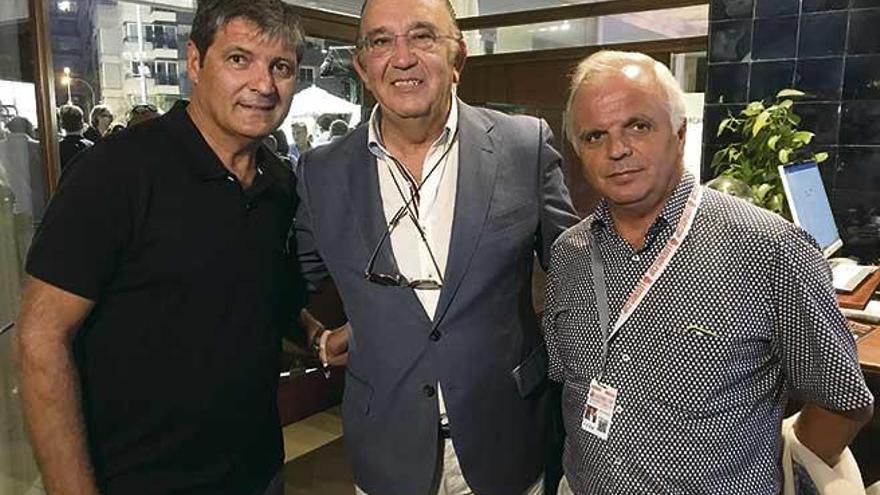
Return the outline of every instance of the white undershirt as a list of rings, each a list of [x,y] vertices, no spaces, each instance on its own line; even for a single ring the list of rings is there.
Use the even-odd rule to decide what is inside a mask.
[[[412,209],[421,226],[436,261],[437,267],[411,216],[407,214],[391,232],[390,239],[398,270],[409,280],[422,279],[441,281],[436,267],[445,275],[456,197],[458,169],[458,138],[455,131],[458,121],[458,105],[452,105],[442,134],[431,146],[426,156],[422,171],[424,182],[419,190],[418,201],[412,203]],[[371,114],[368,138],[370,151],[376,156],[380,191],[386,222],[390,222],[403,205],[409,200],[412,193],[407,171],[401,169],[381,142],[378,105]],[[440,296],[440,290],[415,290],[416,294],[429,319],[433,319]],[[391,271],[393,267],[381,266],[381,261],[373,269],[383,272]]]
[[[411,216],[406,214],[389,236],[399,272],[409,280],[422,279],[441,281],[436,268],[445,276],[455,205],[459,167],[458,110],[457,99],[453,90],[451,109],[442,133],[429,149],[422,168],[423,183],[418,191],[418,205],[414,200],[412,209],[421,226],[436,262],[437,268]],[[368,129],[368,148],[375,155],[382,203],[386,222],[390,222],[403,205],[409,200],[412,193],[407,171],[401,169],[394,160],[381,139],[379,108],[377,104],[372,112]],[[441,290],[414,290],[429,319],[433,320]],[[441,422],[446,423],[446,410],[441,387],[438,382],[438,398]],[[390,272],[392,268],[378,263],[373,269],[378,272]]]

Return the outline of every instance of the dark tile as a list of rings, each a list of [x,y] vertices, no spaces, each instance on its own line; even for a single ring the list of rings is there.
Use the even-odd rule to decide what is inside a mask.
[[[748,93],[749,67],[749,63],[737,63],[735,64],[710,64],[708,70],[708,79],[707,86],[706,103],[739,103],[747,101]]]
[[[863,145],[880,145],[880,100],[866,100],[864,101],[851,101],[843,103],[840,136],[840,144]]]
[[[800,19],[801,23],[798,58],[840,55],[844,53],[848,12],[829,12],[831,13],[811,14],[803,15]]]
[[[850,9],[878,7],[880,5],[880,1],[876,0],[851,0]]]
[[[755,21],[753,43],[753,56],[755,60],[778,59],[794,58],[796,53],[798,21],[798,16],[761,19]]]
[[[752,64],[749,89],[749,100],[754,101],[767,98],[773,99],[780,90],[792,87],[795,65],[795,61],[776,61],[772,62],[757,62]]]
[[[880,191],[880,146],[861,146],[857,147],[841,146],[839,150],[839,172],[835,184],[836,188],[851,189],[868,189]],[[876,206],[880,206],[879,202]]]
[[[751,18],[753,11],[753,0],[712,0],[710,3],[710,20],[719,20],[745,18]]]
[[[846,10],[848,6],[848,0],[802,0],[802,10],[804,13],[836,10]]]
[[[711,164],[715,153],[722,147],[717,145],[703,145],[701,167],[701,182],[704,183],[716,177],[716,173]]]
[[[839,116],[838,113],[839,105],[836,103],[796,103],[794,109],[795,113],[801,117],[800,129],[813,132],[815,135],[813,142],[814,146],[831,145],[838,143]]]
[[[737,62],[745,60],[750,51],[752,20],[742,20],[711,22],[710,27],[710,37],[709,62]]]
[[[868,99],[880,99],[880,55],[868,55],[864,56],[859,56],[847,57],[846,62],[844,81],[843,96],[845,100]]]
[[[847,53],[851,55],[856,54],[871,54],[880,53],[880,36],[878,36],[878,26],[880,26],[880,9],[873,9],[869,10],[861,11],[856,14],[851,15],[849,33],[849,43]]]
[[[758,18],[773,17],[786,15],[799,14],[799,0],[756,0],[755,17]]]
[[[819,170],[829,198],[832,196],[837,173],[838,147],[834,146],[811,147],[808,148],[815,153],[823,152],[828,154],[828,159],[819,164]]]
[[[823,58],[821,59],[806,59],[798,60],[795,73],[794,87],[811,95],[813,99],[818,101],[827,100],[839,100],[841,95],[841,89],[843,73],[843,58]]]
[[[743,105],[728,105],[706,104],[704,110],[704,129],[703,142],[704,146],[715,146],[722,147],[739,140],[739,135],[728,132],[726,132],[721,136],[717,136],[717,129],[722,120],[726,118],[730,115],[736,115],[746,107]]]

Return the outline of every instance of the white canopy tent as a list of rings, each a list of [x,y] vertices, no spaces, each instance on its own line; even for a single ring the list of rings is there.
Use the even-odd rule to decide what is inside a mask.
[[[282,125],[282,129],[287,136],[289,141],[292,141],[291,126],[293,122],[305,122],[311,133],[315,134],[315,121],[321,114],[349,114],[349,127],[353,128],[359,124],[361,119],[361,106],[334,95],[316,85],[312,85],[294,95],[289,114]]]

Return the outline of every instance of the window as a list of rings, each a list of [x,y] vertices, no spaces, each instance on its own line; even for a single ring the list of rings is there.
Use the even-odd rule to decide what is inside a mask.
[[[298,71],[298,78],[297,85],[302,87],[307,86],[314,84],[315,76],[315,67],[307,66],[301,66]]]
[[[157,84],[162,85],[166,85],[177,86],[179,82],[178,67],[177,61],[155,61],[153,64],[153,76]]]

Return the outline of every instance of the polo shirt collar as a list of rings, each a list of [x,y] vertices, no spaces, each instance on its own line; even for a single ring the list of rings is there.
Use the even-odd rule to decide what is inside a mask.
[[[673,226],[677,225],[686,205],[688,197],[696,182],[694,177],[689,171],[684,171],[681,179],[664,205],[656,219],[648,231],[649,238],[663,227],[667,225]],[[600,232],[613,225],[613,220],[607,200],[603,197],[594,209],[592,214],[593,220],[590,228],[595,232]]]
[[[230,173],[207,142],[186,111],[189,101],[180,100],[175,103],[170,111],[160,117],[165,120],[172,133],[190,154],[192,159],[184,160],[199,179],[207,181],[226,178]],[[258,176],[268,179],[275,179],[274,175],[265,173],[268,160],[272,159],[271,152],[261,145],[257,150],[256,159]]]

